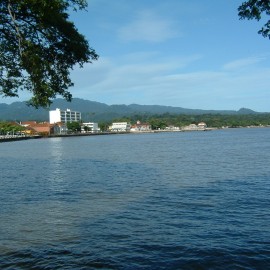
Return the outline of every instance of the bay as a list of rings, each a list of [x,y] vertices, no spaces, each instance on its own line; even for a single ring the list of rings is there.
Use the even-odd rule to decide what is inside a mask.
[[[1,269],[200,269],[270,269],[270,166],[270,128],[255,128],[253,129],[231,129],[206,132],[183,132],[116,135],[42,139],[4,143],[0,144],[0,261]]]

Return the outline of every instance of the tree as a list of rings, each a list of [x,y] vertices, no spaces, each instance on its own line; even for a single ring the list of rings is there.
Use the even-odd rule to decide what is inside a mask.
[[[270,15],[270,1],[268,0],[251,0],[244,2],[238,9],[238,14],[241,20],[242,19],[249,19],[247,20],[255,19],[258,21],[262,19],[262,14]],[[270,20],[268,20],[262,28],[262,29],[257,32],[262,35],[263,37],[267,37],[270,38]]]
[[[153,130],[164,129],[166,128],[167,124],[163,119],[162,119],[153,118],[149,120],[149,124],[150,124]]]
[[[68,130],[69,130],[73,132],[80,132],[81,130],[81,126],[79,122],[68,122],[67,125]]]
[[[81,68],[84,63],[93,61],[98,59],[98,55],[89,45],[85,37],[78,32],[73,22],[69,21],[69,16],[67,12],[72,9],[76,11],[85,9],[87,6],[87,0],[1,0],[0,5],[0,95],[7,96],[18,96],[18,90],[24,90],[29,91],[33,94],[28,104],[38,107],[41,106],[46,107],[50,105],[53,99],[58,95],[63,96],[66,100],[71,101],[72,95],[68,90],[73,84],[70,78],[70,71],[77,63]]]
[[[92,130],[87,126],[83,126],[84,131],[87,132]]]
[[[103,132],[108,130],[109,124],[110,123],[104,122],[100,122],[99,125],[100,130],[103,131]]]
[[[13,124],[15,123],[4,122],[0,122],[0,135],[6,135],[8,133],[15,133],[20,132],[26,129],[24,128],[26,127],[23,127],[19,125]]]

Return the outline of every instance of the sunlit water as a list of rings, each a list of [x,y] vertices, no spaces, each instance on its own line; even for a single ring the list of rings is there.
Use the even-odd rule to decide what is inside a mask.
[[[235,129],[206,132],[167,133],[132,135],[121,135],[42,139],[4,143],[0,143],[0,269],[257,269],[270,269],[270,128],[258,129]]]

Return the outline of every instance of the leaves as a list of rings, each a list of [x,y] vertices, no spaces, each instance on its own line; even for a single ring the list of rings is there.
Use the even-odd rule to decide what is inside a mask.
[[[238,9],[238,14],[241,20],[242,19],[246,19],[250,20],[252,19],[261,20],[262,16],[262,14],[270,15],[270,1],[268,0],[251,0],[244,2]],[[265,37],[266,37],[270,38],[270,20],[268,20],[262,28],[262,29],[258,31],[258,33]]]
[[[68,130],[72,131],[73,132],[77,132],[81,131],[81,126],[79,122],[68,122],[67,125]]]
[[[86,0],[1,0],[0,7],[0,76],[0,94],[7,96],[17,96],[18,90],[23,90],[30,91],[34,97],[28,103],[36,107],[41,106],[45,107],[50,105],[54,97],[60,95],[70,101],[72,96],[68,90],[73,84],[70,78],[70,71],[77,63],[81,68],[84,63],[93,61],[98,59],[98,55],[89,45],[85,37],[78,32],[73,22],[68,20],[69,16],[67,12],[70,8],[77,9],[85,9],[87,5]]]
[[[14,133],[19,132],[24,130],[25,128],[19,125],[13,123],[5,122],[0,122],[0,135],[5,135],[9,132],[13,132]]]

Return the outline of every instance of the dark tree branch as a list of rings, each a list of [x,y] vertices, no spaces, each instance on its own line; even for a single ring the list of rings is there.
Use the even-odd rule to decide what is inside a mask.
[[[29,91],[34,95],[29,103],[35,106],[48,106],[56,95],[61,95],[68,100],[71,100],[71,94],[68,90],[73,84],[70,78],[70,70],[77,64],[82,67],[84,63],[90,63],[94,60],[98,60],[98,56],[85,39],[77,30],[73,23],[69,21],[67,12],[70,8],[85,9],[87,5],[87,1],[83,0],[63,0],[59,1],[45,0],[1,0],[0,7],[0,94],[7,96],[17,96],[18,89]]]

